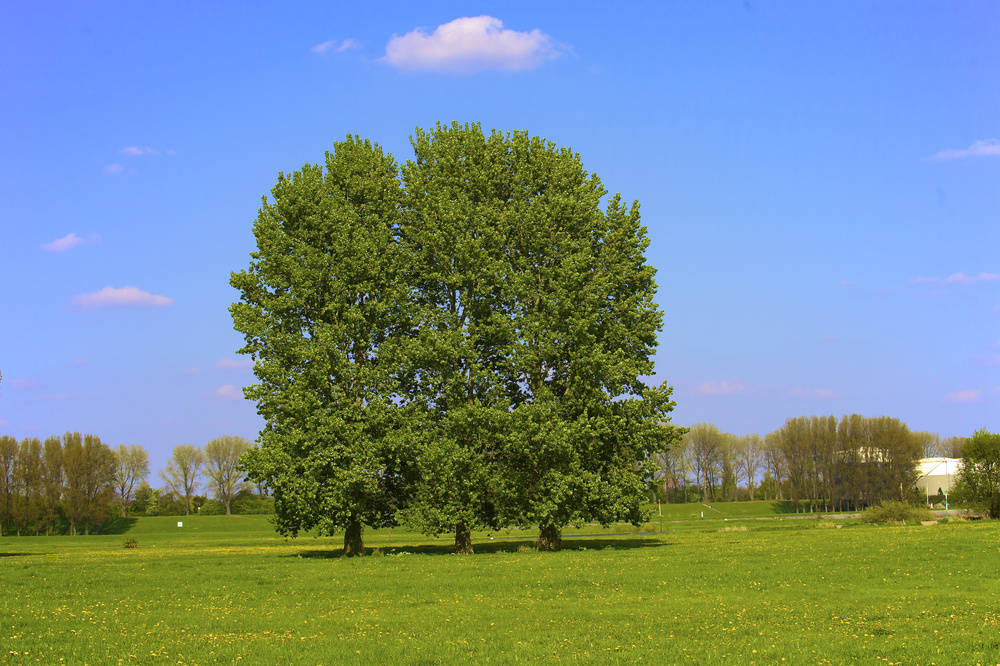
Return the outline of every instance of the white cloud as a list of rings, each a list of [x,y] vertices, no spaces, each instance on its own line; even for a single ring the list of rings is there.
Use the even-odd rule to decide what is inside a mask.
[[[43,386],[42,382],[38,380],[19,378],[16,377],[11,379],[9,384],[11,388],[35,388]]]
[[[965,403],[978,402],[982,391],[978,389],[969,389],[967,390],[963,390],[950,392],[941,400],[946,403]]]
[[[857,282],[856,280],[848,279],[844,279],[836,283],[836,286],[848,286],[856,284]]]
[[[10,425],[9,424],[6,420],[2,419],[0,419],[0,427],[7,427]]]
[[[362,45],[359,41],[353,38],[347,38],[338,43],[336,40],[329,40],[311,47],[311,52],[319,54],[324,54],[331,49],[335,52],[342,52],[351,49],[358,48]]]
[[[183,371],[182,374],[184,376],[192,376],[200,373],[200,368],[194,367],[196,368],[189,368]]]
[[[986,140],[974,142],[972,145],[965,149],[944,149],[935,154],[931,159],[944,160],[973,157],[1000,156],[1000,140],[992,138]]]
[[[520,32],[503,28],[502,20],[489,16],[459,18],[439,26],[430,34],[419,28],[400,37],[395,35],[387,43],[385,56],[381,60],[403,71],[441,71],[469,74],[488,69],[512,71],[524,71],[534,69],[546,61],[561,56],[561,48],[547,35],[536,29],[529,32]]]
[[[108,286],[98,292],[78,295],[73,298],[73,305],[79,309],[93,310],[108,307],[134,306],[153,307],[162,307],[174,304],[173,299],[160,295],[155,295],[131,286],[116,288]]]
[[[825,399],[830,398],[836,398],[841,397],[841,394],[831,390],[823,389],[805,390],[800,387],[796,387],[791,392],[793,396],[800,397]]]
[[[81,244],[95,243],[100,241],[100,236],[92,233],[87,238],[83,238],[76,235],[74,231],[72,233],[48,243],[41,245],[41,248],[50,252],[61,252],[69,250]]]
[[[123,170],[122,164],[114,163],[108,165],[104,167],[104,171],[109,174],[114,175],[119,175]]]
[[[126,155],[132,156],[155,155],[160,153],[158,151],[148,146],[129,146],[121,149],[119,152]]]
[[[745,387],[740,380],[724,380],[719,382],[713,381],[706,381],[701,383],[698,387],[697,391],[704,395],[720,395],[739,394],[745,392]]]
[[[243,359],[235,360],[227,357],[220,360],[214,367],[215,369],[224,370],[246,370],[253,367],[253,361],[250,359]]]

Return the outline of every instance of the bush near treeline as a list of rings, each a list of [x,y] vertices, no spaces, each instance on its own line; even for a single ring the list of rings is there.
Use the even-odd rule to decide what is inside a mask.
[[[802,510],[859,510],[887,499],[915,500],[916,465],[919,458],[937,456],[961,457],[969,438],[955,437],[944,439],[933,433],[911,431],[900,419],[883,416],[867,417],[855,414],[836,419],[833,415],[791,418],[779,429],[762,437],[756,434],[740,436],[722,432],[713,424],[699,423],[692,426],[676,446],[652,456],[654,471],[652,488],[655,499],[672,502],[737,501],[743,499],[789,501]]]

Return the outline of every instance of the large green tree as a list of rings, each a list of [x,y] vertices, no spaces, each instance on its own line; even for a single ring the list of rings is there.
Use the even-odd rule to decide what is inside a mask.
[[[231,307],[234,325],[247,342],[240,352],[252,356],[257,382],[244,390],[247,398],[255,401],[266,422],[258,448],[251,449],[243,458],[243,468],[254,483],[265,482],[275,498],[275,524],[280,533],[292,535],[311,528],[327,534],[344,530],[346,554],[364,555],[362,528],[392,525],[396,506],[394,487],[399,477],[397,382],[400,378],[393,343],[406,323],[407,286],[400,280],[399,234],[401,193],[397,165],[378,145],[349,136],[327,154],[325,166],[309,165],[290,175],[280,174],[270,202],[265,198],[253,228],[257,243],[249,269],[231,275],[231,284],[240,291],[241,299]]]
[[[402,236],[415,332],[405,344],[405,354],[412,368],[406,388],[413,464],[409,468],[409,496],[403,520],[426,533],[454,532],[456,553],[471,552],[471,529],[498,526],[498,498],[508,477],[507,440],[511,425],[514,326],[511,320],[509,238],[506,218],[509,174],[505,167],[509,151],[503,136],[495,133],[487,137],[477,125],[443,127],[439,124],[433,131],[417,130],[412,139],[415,157],[404,166],[405,202]]]
[[[986,512],[990,518],[1000,518],[1000,433],[992,433],[983,428],[974,433],[973,437],[965,442],[963,449],[963,467],[957,479],[955,497]]]
[[[540,526],[540,549],[558,548],[560,529],[567,524],[595,521],[605,524],[617,520],[640,521],[644,489],[653,471],[647,468],[650,453],[668,446],[681,432],[666,425],[672,406],[669,386],[650,387],[643,379],[654,374],[652,357],[662,325],[662,314],[655,302],[655,270],[644,261],[649,242],[640,221],[638,202],[628,205],[616,194],[601,208],[606,191],[597,176],[585,172],[578,154],[522,131],[509,135],[511,198],[508,238],[512,267],[513,324],[517,334],[513,360],[518,390],[512,466],[516,478],[515,521]]]

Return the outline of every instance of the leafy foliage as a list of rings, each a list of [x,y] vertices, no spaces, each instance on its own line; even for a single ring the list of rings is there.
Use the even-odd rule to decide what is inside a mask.
[[[864,524],[905,524],[910,522],[934,519],[934,515],[927,509],[923,507],[915,507],[909,503],[897,500],[883,500],[877,504],[870,506],[861,513],[860,522]]]
[[[964,456],[962,469],[958,476],[954,495],[957,500],[986,512],[990,518],[1000,518],[1000,433],[993,433],[981,428],[964,444],[963,451]]]

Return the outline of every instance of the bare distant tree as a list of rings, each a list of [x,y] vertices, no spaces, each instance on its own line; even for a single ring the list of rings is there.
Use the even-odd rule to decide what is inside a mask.
[[[231,501],[240,490],[246,485],[243,479],[243,475],[237,471],[237,464],[240,458],[251,446],[250,442],[241,437],[231,436],[223,436],[211,440],[205,447],[205,456],[207,465],[206,472],[210,479],[209,485],[217,497],[225,506],[226,515],[231,515]]]
[[[970,438],[966,437],[962,437],[952,436],[940,441],[935,455],[940,457],[959,458],[963,458],[963,448]]]
[[[170,459],[165,469],[160,471],[161,478],[166,482],[168,489],[185,498],[185,511],[188,516],[191,511],[191,498],[194,494],[198,486],[198,477],[205,462],[205,457],[203,451],[192,444],[182,444],[174,448]]]
[[[942,456],[942,441],[940,435],[936,433],[921,431],[911,433],[913,437],[919,442],[923,457],[927,458]]]
[[[719,466],[722,460],[722,434],[714,424],[698,423],[690,427],[689,432],[683,436],[687,445],[688,458],[697,483],[702,491],[702,502],[707,501],[710,493],[714,496],[715,481],[720,471]]]
[[[756,479],[763,461],[764,445],[759,434],[751,434],[740,437],[736,445],[736,453],[735,457],[738,474],[741,474],[746,481],[750,500],[754,498]]]
[[[116,463],[115,483],[118,494],[122,518],[126,517],[127,509],[132,501],[135,488],[149,476],[149,465],[148,454],[142,446],[134,444],[128,445],[120,445],[115,449]]]

